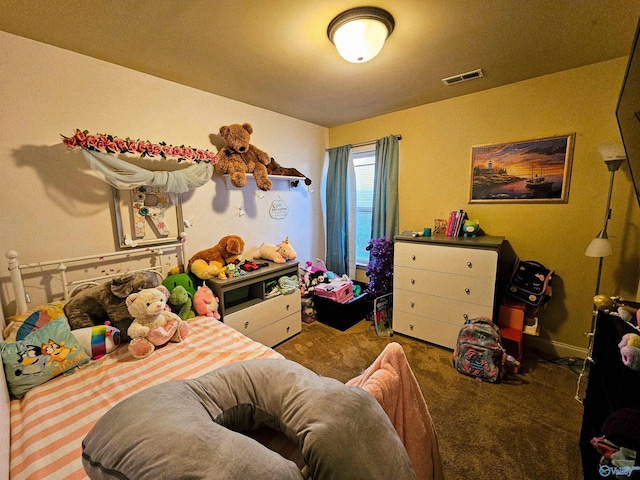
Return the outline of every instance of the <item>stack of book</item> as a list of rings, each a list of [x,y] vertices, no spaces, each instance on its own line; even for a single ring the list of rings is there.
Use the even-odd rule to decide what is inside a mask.
[[[446,232],[446,236],[458,237],[462,231],[463,224],[467,216],[463,209],[457,210],[451,211],[448,220]]]

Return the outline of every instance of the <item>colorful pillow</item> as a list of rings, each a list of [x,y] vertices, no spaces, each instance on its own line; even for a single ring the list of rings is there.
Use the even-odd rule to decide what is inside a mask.
[[[92,359],[98,359],[107,354],[115,350],[121,343],[120,332],[118,329],[109,325],[96,325],[96,326],[77,329],[70,331],[86,352],[90,355]]]
[[[53,378],[88,361],[90,358],[72,334],[69,326],[65,319],[57,319],[29,334],[22,340],[14,342],[0,342],[0,349],[8,386],[10,391],[14,397],[21,398],[33,387],[40,385]]]
[[[3,336],[6,341],[12,342],[18,340],[22,340],[30,333],[42,327],[53,320],[60,318],[66,318],[63,309],[65,301],[58,301],[49,303],[41,306],[22,315],[18,315],[8,318],[9,322],[3,331]]]

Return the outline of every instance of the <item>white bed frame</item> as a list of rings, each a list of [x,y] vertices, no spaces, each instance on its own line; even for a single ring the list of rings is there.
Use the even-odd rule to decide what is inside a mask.
[[[77,289],[90,285],[101,283],[108,279],[121,275],[121,272],[90,278],[77,279],[72,281],[68,281],[67,270],[71,268],[78,270],[83,267],[92,267],[106,260],[110,262],[125,262],[133,260],[148,261],[151,265],[128,271],[133,272],[144,270],[151,270],[157,272],[164,279],[168,273],[163,261],[163,256],[172,252],[176,252],[182,266],[186,266],[188,262],[185,242],[177,242],[151,248],[140,248],[100,254],[49,261],[20,264],[18,254],[15,250],[6,251],[5,255],[7,259],[14,300],[16,304],[15,314],[25,314],[28,310],[29,296],[26,292],[23,277],[23,271],[38,269],[44,273],[54,273],[53,277],[59,280],[62,297],[65,301],[69,299]],[[0,368],[0,480],[9,479],[10,429],[10,399],[5,377],[4,368]],[[0,308],[0,333],[5,325],[4,308]]]

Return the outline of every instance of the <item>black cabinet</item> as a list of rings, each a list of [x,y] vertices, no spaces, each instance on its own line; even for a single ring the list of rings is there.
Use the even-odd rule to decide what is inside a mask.
[[[599,312],[597,317],[592,356],[594,362],[590,368],[585,398],[583,402],[584,408],[582,427],[580,441],[584,479],[601,479],[606,478],[599,473],[600,455],[590,443],[592,438],[602,436],[601,428],[606,419],[614,412],[621,408],[640,406],[640,373],[629,368],[623,364],[618,346],[623,335],[627,333],[640,333],[618,317]],[[640,479],[640,468],[633,470],[628,478]],[[636,458],[636,465],[640,465],[640,458]],[[636,452],[640,452],[640,448],[636,448]]]

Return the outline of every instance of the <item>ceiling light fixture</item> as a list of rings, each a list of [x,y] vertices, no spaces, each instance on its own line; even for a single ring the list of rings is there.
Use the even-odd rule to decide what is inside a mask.
[[[357,7],[346,11],[335,17],[330,23],[327,30],[328,38],[336,47],[340,55],[346,60],[353,63],[364,63],[374,58],[381,50],[386,40],[392,34],[395,24],[394,19],[390,13],[385,10],[375,7]]]

